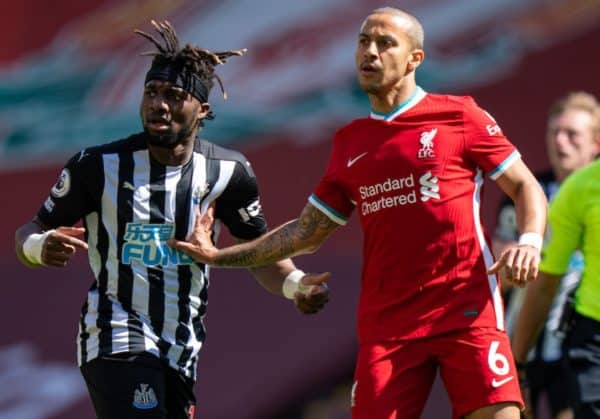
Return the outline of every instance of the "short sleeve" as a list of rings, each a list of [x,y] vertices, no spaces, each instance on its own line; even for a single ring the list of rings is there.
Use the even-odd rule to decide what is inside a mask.
[[[72,226],[89,213],[93,212],[101,194],[103,177],[101,165],[97,156],[89,154],[85,149],[68,160],[51,189],[48,197],[37,213],[37,217],[47,226],[53,228],[61,226]]]
[[[557,275],[561,275],[567,272],[572,254],[581,247],[583,230],[583,223],[581,211],[577,203],[582,201],[577,199],[577,195],[583,193],[579,187],[581,183],[576,183],[574,178],[570,177],[562,184],[550,205],[548,219],[548,223],[550,230],[550,239],[547,245],[542,252],[542,260],[540,266],[540,270],[547,273]]]
[[[237,161],[232,176],[226,188],[216,202],[216,217],[224,223],[234,237],[245,240],[250,240],[265,234],[267,230],[267,226],[260,202],[257,180],[249,166]]]
[[[337,146],[337,133],[334,140],[334,144],[325,173],[317,185],[309,198],[309,202],[325,214],[333,221],[341,225],[346,224],[355,206],[345,188],[342,179],[341,172],[344,166],[340,162],[338,155],[339,149]]]
[[[465,102],[464,115],[464,131],[467,153],[477,166],[482,168],[485,173],[492,179],[496,179],[516,161],[521,157],[515,147],[505,136],[500,127],[495,120],[490,114],[479,107],[472,98],[468,98]]]

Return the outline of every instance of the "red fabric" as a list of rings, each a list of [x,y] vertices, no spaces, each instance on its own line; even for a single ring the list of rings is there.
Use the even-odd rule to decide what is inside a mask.
[[[430,336],[465,327],[502,327],[502,312],[497,279],[486,274],[486,264],[492,264],[488,243],[481,229],[479,211],[481,168],[486,173],[493,172],[505,162],[518,154],[490,116],[478,107],[470,97],[462,97],[427,94],[422,100],[390,122],[369,118],[355,120],[337,132],[326,173],[315,189],[311,203],[317,201],[323,211],[348,217],[356,206],[364,235],[362,285],[358,314],[358,329],[360,342]]]
[[[439,336],[419,339],[364,344],[360,346],[353,390],[352,419],[396,419],[421,417],[424,405],[431,389],[438,365],[440,373],[453,407],[453,417],[458,418],[485,406],[503,402],[514,402],[523,407],[516,370],[511,352],[509,339],[505,333],[494,329],[478,329],[470,328]]]

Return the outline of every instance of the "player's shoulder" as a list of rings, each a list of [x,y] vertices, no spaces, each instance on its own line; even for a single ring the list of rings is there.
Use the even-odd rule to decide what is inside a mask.
[[[112,154],[124,152],[133,152],[148,148],[144,137],[144,133],[136,133],[124,138],[93,147],[89,148],[88,151],[91,154],[96,154],[100,155],[105,154]]]
[[[229,148],[218,145],[207,140],[198,138],[195,143],[194,151],[203,155],[207,159],[211,160],[230,161],[238,163],[240,167],[244,168],[249,175],[254,176],[250,163],[246,156],[240,152]]]
[[[76,154],[74,155],[72,159],[77,159],[78,162],[85,162],[91,160],[100,158],[104,155],[109,154],[115,154],[125,152],[135,152],[147,148],[147,146],[142,133],[137,133],[127,137],[102,144],[86,148],[81,150]]]
[[[336,130],[334,136],[334,142],[343,142],[360,135],[362,131],[367,130],[372,130],[376,129],[379,124],[378,121],[370,117],[359,117],[361,118],[356,118],[347,123]]]
[[[478,108],[478,106],[475,100],[472,96],[466,95],[438,94],[440,93],[428,93],[426,97],[426,101],[430,106],[434,106],[439,108],[442,107],[449,109],[460,111],[464,111],[465,109]]]
[[[471,96],[462,96],[438,93],[432,93],[428,92],[418,104],[406,112],[404,116],[405,120],[425,121],[446,120],[468,120],[475,110],[479,108]]]
[[[600,160],[597,160],[592,163],[574,172],[568,176],[562,184],[561,188],[566,189],[576,189],[584,194],[585,189],[594,186],[600,185]]]

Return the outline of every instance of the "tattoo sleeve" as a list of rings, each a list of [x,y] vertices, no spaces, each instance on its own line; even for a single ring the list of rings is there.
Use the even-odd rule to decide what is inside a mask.
[[[231,267],[252,267],[270,264],[283,259],[297,255],[314,252],[339,225],[331,220],[322,212],[310,204],[306,204],[299,218],[287,223],[252,241],[240,244],[219,250],[214,261],[214,266]]]

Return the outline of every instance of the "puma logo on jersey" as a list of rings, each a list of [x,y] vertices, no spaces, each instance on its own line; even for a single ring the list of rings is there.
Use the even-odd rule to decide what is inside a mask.
[[[433,150],[433,145],[434,147],[433,140],[437,133],[437,128],[433,128],[432,130],[421,133],[419,141],[421,145],[421,147],[418,151],[417,157],[420,159],[430,158],[434,158],[435,154]]]
[[[356,163],[356,162],[367,154],[367,152],[365,152],[353,158],[350,158],[347,163],[347,167],[350,167]]]

